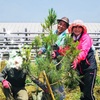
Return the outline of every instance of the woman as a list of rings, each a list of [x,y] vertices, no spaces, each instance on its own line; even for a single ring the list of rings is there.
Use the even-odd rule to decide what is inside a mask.
[[[94,54],[94,50],[92,49],[93,43],[92,39],[90,37],[88,33],[87,35],[87,29],[83,22],[80,20],[76,20],[69,26],[68,30],[70,34],[71,32],[72,39],[73,37],[74,42],[79,41],[79,43],[77,47],[78,50],[80,50],[80,53],[79,54],[75,59],[72,64],[72,68],[75,69],[77,69],[79,73],[80,76],[82,76],[80,84],[79,83],[80,89],[83,94],[80,99],[81,100],[95,100],[95,97],[93,95],[93,90],[95,82],[96,77],[97,67],[96,60]],[[66,49],[67,50],[68,50],[68,46],[67,48],[59,48],[58,52],[63,55],[64,55]],[[54,53],[53,55],[53,59],[56,55],[57,57],[56,53],[52,52]]]

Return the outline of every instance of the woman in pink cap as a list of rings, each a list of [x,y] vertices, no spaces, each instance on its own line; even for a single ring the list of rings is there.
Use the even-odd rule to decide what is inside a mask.
[[[89,35],[88,33],[87,35],[87,29],[84,24],[81,20],[75,20],[70,26],[68,29],[69,33],[71,33],[71,35],[74,40],[75,41],[79,41],[79,44],[77,48],[81,51],[80,52],[76,59],[73,61],[73,65],[72,67],[73,69],[77,69],[79,71],[80,75],[84,76],[81,79],[82,82],[79,84],[80,88],[80,89],[83,94],[81,97],[81,100],[95,100],[94,96],[93,95],[93,89],[96,77],[97,67],[96,61],[95,59],[94,52],[92,48],[93,42]]]
[[[77,47],[78,50],[80,50],[80,52],[76,59],[73,61],[72,66],[73,69],[77,69],[77,72],[78,70],[80,76],[82,76],[80,84],[79,83],[80,89],[83,94],[80,98],[80,100],[95,100],[95,97],[93,95],[93,90],[95,82],[97,69],[96,58],[95,60],[94,52],[92,48],[93,42],[89,35],[88,33],[87,35],[87,29],[83,22],[80,20],[76,20],[69,26],[68,30],[70,34],[71,32],[72,39],[73,37],[74,42],[79,41],[79,43]],[[58,53],[64,55],[66,49],[67,51],[68,49],[68,48],[59,48]],[[55,56],[57,56],[56,54],[55,52]],[[54,55],[53,56],[54,58]]]

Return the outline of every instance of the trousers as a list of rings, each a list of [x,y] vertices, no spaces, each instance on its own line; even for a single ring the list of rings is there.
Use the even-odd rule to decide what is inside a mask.
[[[82,95],[80,99],[81,100],[95,100],[95,98],[93,94],[93,89],[95,84],[95,80],[97,71],[97,69],[91,69],[93,70],[86,71],[81,79],[81,81],[79,85],[80,87],[81,93],[82,91]]]
[[[27,92],[25,88],[17,88],[13,87],[11,88],[7,89],[9,88],[3,88],[3,91],[6,98],[6,100],[28,100],[28,96]]]

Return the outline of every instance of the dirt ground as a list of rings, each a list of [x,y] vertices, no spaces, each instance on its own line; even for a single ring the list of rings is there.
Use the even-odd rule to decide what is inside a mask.
[[[69,92],[67,92],[66,96],[67,96],[65,100],[76,100],[72,98],[77,95],[74,93],[76,93],[80,92],[79,89],[77,89]],[[94,94],[96,98],[96,100],[100,100],[100,86],[95,86],[94,90]],[[29,100],[32,100],[32,94],[31,93],[35,91],[35,90],[34,86],[26,86],[26,88],[28,92],[28,94],[30,98]],[[3,93],[1,88],[2,84],[0,84],[0,100],[6,100],[6,99]],[[100,74],[100,69],[98,72],[98,77]],[[100,67],[99,66],[99,68],[100,68]],[[79,92],[77,92],[77,91],[78,91]]]
[[[96,98],[96,100],[100,100],[100,86],[95,86],[94,90],[94,94]],[[66,100],[73,100],[73,95],[75,95],[75,92],[80,90],[74,90],[72,91],[71,91],[68,93],[67,94]],[[31,94],[33,90],[34,92],[35,90],[36,89],[32,86],[26,86],[26,88],[28,92],[30,99],[28,100],[32,100]],[[0,100],[6,100],[6,99],[3,93],[1,87],[0,89]]]

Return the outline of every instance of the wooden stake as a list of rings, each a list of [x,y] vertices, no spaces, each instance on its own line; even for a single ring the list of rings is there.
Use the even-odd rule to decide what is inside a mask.
[[[54,95],[53,93],[50,85],[46,74],[44,70],[43,73],[45,79],[50,93],[52,98],[52,100],[55,100]]]

